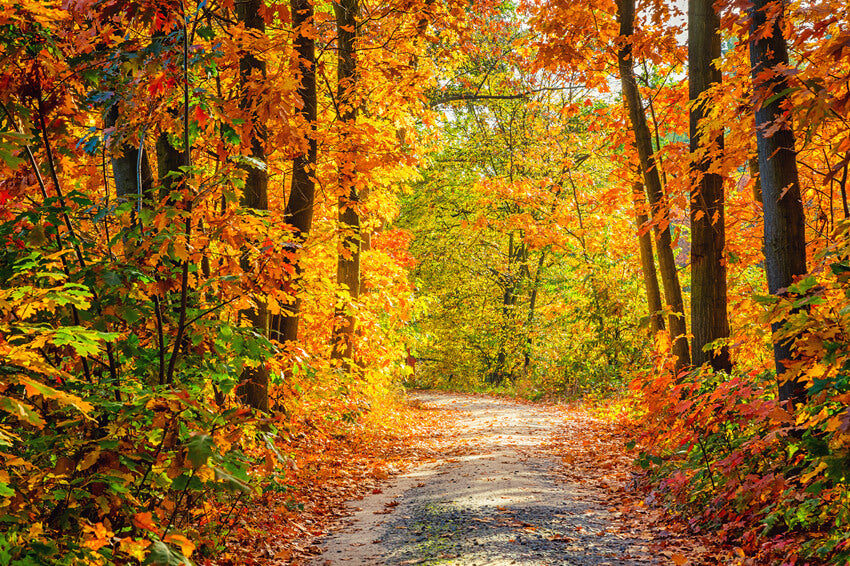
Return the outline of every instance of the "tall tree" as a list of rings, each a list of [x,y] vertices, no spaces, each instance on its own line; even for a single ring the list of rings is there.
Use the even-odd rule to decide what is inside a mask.
[[[359,298],[361,285],[360,274],[361,241],[360,234],[359,195],[356,176],[356,149],[351,131],[357,121],[359,109],[355,94],[358,78],[356,58],[356,46],[359,9],[359,0],[341,0],[334,3],[334,8],[338,33],[338,62],[337,105],[342,134],[339,164],[339,179],[338,220],[341,233],[338,256],[337,283],[353,302]],[[343,360],[344,367],[348,367],[353,354],[353,340],[356,321],[348,306],[344,305],[337,309],[332,340],[334,357]]]
[[[789,62],[786,41],[783,34],[785,0],[755,0],[751,12],[750,52],[754,93],[759,178],[763,204],[765,266],[769,292],[777,295],[794,282],[795,277],[806,273],[805,215],[802,201],[797,164],[794,133],[787,118],[785,108],[789,86],[784,72]],[[806,393],[804,385],[796,380],[785,378],[786,366],[784,362],[795,358],[790,340],[774,340],[773,347],[778,381],[779,400],[796,402],[804,400]],[[777,321],[771,326],[775,334],[785,321]]]
[[[315,181],[317,157],[317,142],[315,136],[317,109],[316,63],[314,29],[314,11],[312,0],[291,0],[292,25],[295,36],[294,43],[301,79],[297,94],[302,103],[300,113],[308,129],[305,136],[306,150],[294,158],[289,197],[286,202],[284,216],[287,223],[293,227],[293,259],[295,272],[290,281],[292,290],[295,295],[292,303],[284,314],[274,318],[272,326],[278,340],[282,342],[297,340],[301,302],[298,288],[301,272],[298,259],[300,247],[306,239],[312,225],[315,191]]]
[[[255,210],[268,210],[268,174],[265,165],[266,160],[265,145],[267,134],[263,124],[256,120],[251,130],[250,149],[253,162],[245,165],[246,175],[244,190],[241,203],[243,207]],[[242,376],[243,382],[238,393],[249,406],[266,411],[269,407],[268,386],[269,371],[264,363],[254,367],[245,369]],[[240,81],[242,88],[240,105],[243,110],[250,113],[255,103],[251,94],[251,83],[258,78],[266,78],[266,63],[250,52],[241,56],[239,63]],[[265,23],[261,13],[262,0],[246,0],[236,4],[238,20],[247,28],[265,34]],[[258,333],[264,336],[268,333],[268,308],[260,293],[254,293],[254,307],[243,313]],[[246,250],[241,257],[242,269],[247,272],[251,269],[249,256]]]
[[[694,366],[709,363],[716,370],[730,371],[732,366],[727,345],[705,352],[706,346],[717,340],[728,338],[730,333],[727,311],[727,293],[726,266],[724,259],[725,239],[725,216],[723,178],[717,171],[718,156],[723,146],[723,136],[707,125],[710,108],[706,93],[721,80],[721,72],[713,63],[721,56],[719,26],[719,17],[713,6],[715,0],[688,0],[688,70],[690,109],[689,122],[693,177],[690,204],[691,232],[691,310],[692,354]]]
[[[647,299],[647,303],[649,314],[650,329],[653,335],[665,328],[662,309],[661,295],[657,276],[652,241],[649,231],[638,233],[641,267]],[[649,219],[645,210],[646,204],[646,197],[642,182],[635,182],[633,186],[633,199],[635,210],[636,224],[639,232],[648,223]]]
[[[634,33],[635,7],[635,0],[617,0],[621,42],[618,52],[618,66],[625,100],[634,135],[645,185],[653,216],[656,221],[654,232],[666,304],[670,310],[668,322],[677,369],[690,365],[690,358],[682,295],[672,245],[672,240],[669,228],[669,205],[653,155],[652,140],[634,71],[633,50],[631,41]]]

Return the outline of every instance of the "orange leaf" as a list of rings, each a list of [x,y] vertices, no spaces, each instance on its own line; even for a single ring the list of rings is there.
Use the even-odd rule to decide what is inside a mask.
[[[159,533],[159,530],[153,521],[152,514],[151,512],[142,512],[134,515],[133,520],[134,525],[138,528],[150,531],[155,533]]]
[[[191,556],[196,547],[195,544],[184,536],[179,534],[170,534],[165,537],[165,541],[179,546],[183,555],[187,557]]]

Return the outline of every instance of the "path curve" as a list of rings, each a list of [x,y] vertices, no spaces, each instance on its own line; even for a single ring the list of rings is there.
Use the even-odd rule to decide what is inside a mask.
[[[319,543],[324,552],[313,559],[310,566],[357,565],[535,565],[639,565],[672,564],[667,556],[652,557],[645,536],[623,529],[600,488],[572,481],[559,474],[565,464],[546,449],[564,418],[555,407],[519,403],[491,397],[421,391],[410,396],[423,406],[444,411],[447,419],[457,419],[457,438],[460,443],[451,456],[418,467],[390,481],[363,499],[352,503],[350,519]]]

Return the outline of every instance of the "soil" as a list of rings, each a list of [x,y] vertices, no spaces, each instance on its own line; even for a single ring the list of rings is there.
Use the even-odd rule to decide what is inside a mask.
[[[521,403],[499,398],[437,392],[412,393],[412,401],[445,413],[446,422],[453,422],[454,437],[441,448],[441,457],[387,481],[366,497],[349,505],[350,516],[328,536],[317,542],[324,552],[311,560],[310,566],[355,565],[606,565],[694,564],[668,548],[664,540],[672,535],[642,526],[634,508],[619,506],[606,469],[613,467],[610,462],[593,471],[594,481],[586,481],[588,457],[580,457],[590,441],[576,432],[582,424],[570,420],[559,407]]]

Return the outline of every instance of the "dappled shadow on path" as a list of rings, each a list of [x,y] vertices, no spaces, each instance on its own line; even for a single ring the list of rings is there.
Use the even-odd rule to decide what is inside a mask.
[[[509,564],[545,565],[652,565],[645,540],[618,532],[607,509],[592,500],[592,495],[581,487],[555,483],[548,479],[545,460],[526,460],[517,469],[509,463],[507,470],[463,481],[464,464],[447,473],[438,474],[418,490],[405,495],[406,502],[383,527],[381,546],[388,550],[375,558],[377,564],[441,564],[486,565]]]
[[[624,527],[598,489],[562,477],[563,463],[541,449],[551,440],[562,416],[551,407],[521,404],[487,397],[425,392],[416,396],[422,405],[452,414],[454,426],[442,460],[412,471],[360,502],[351,525],[326,541],[329,550],[313,564],[402,565],[534,565],[643,566],[669,563],[669,557],[651,557],[649,534]]]

